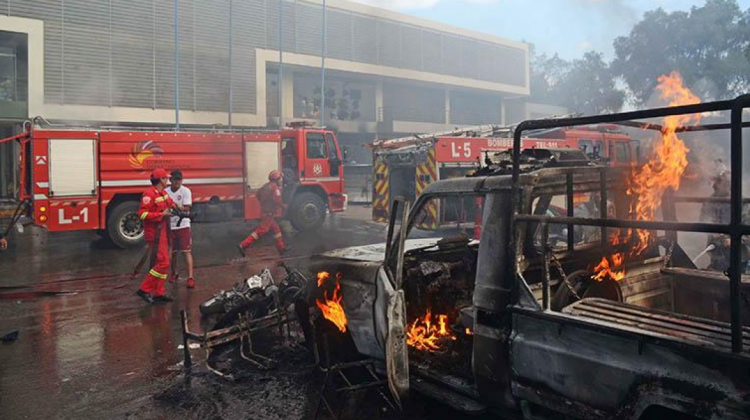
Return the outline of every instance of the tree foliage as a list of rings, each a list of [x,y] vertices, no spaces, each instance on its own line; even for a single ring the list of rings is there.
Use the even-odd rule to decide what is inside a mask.
[[[531,96],[533,101],[564,106],[573,112],[580,112],[586,114],[597,114],[607,112],[616,112],[622,107],[625,97],[624,92],[618,89],[614,78],[601,53],[593,52],[588,52],[580,59],[569,61],[564,60],[557,55],[549,56],[545,54],[533,55],[532,62]]]
[[[675,70],[681,74],[688,85],[704,100],[724,99],[747,91],[750,86],[750,10],[743,13],[735,0],[707,0],[703,6],[691,8],[689,12],[666,12],[661,8],[645,13],[643,18],[632,30],[628,36],[618,38],[614,41],[615,57],[611,65],[614,75],[622,78],[632,94],[633,103],[640,106],[646,104],[653,94],[659,76]]]
[[[614,42],[615,58],[608,64],[600,53],[588,52],[580,59],[569,61],[554,56],[532,54],[531,95],[533,101],[566,106],[573,112],[598,113],[620,110],[626,98],[637,107],[645,106],[653,95],[658,77],[677,70],[691,89],[704,100],[727,99],[750,91],[750,9],[743,12],[735,0],[707,0],[702,6],[692,8],[688,11],[667,12],[660,8],[645,13],[641,21],[636,24],[627,36],[618,37]]]

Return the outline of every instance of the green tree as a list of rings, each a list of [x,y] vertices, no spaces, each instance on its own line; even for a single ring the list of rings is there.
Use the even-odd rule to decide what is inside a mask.
[[[615,112],[621,109],[625,98],[624,92],[617,88],[617,84],[608,64],[604,60],[602,54],[595,52],[588,52],[580,59],[569,61],[562,59],[557,55],[549,56],[545,54],[532,56],[531,97],[532,101],[568,107],[571,112],[578,112],[586,114],[597,114],[607,112]]]
[[[734,96],[747,90],[750,86],[750,9],[743,14],[736,0],[707,0],[703,6],[691,8],[689,12],[666,12],[661,8],[645,13],[643,19],[633,28],[628,36],[617,38],[614,42],[615,58],[611,66],[615,75],[621,77],[631,92],[633,101],[637,105],[645,105],[652,96],[659,76],[677,70],[692,89],[704,100],[721,99]]]

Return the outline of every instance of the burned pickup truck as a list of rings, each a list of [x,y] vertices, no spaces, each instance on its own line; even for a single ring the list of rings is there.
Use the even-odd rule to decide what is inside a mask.
[[[311,268],[336,275],[337,299],[345,312],[346,326],[340,333],[349,335],[360,355],[382,361],[384,375],[397,401],[416,391],[465,411],[495,410],[530,418],[629,419],[750,419],[750,337],[749,286],[740,273],[742,237],[750,231],[741,221],[742,152],[742,109],[750,104],[750,96],[730,101],[695,104],[603,116],[524,122],[517,128],[511,162],[489,175],[440,181],[428,186],[409,213],[407,202],[395,201],[386,244],[337,250],[318,256]],[[666,165],[650,167],[648,191],[634,177],[640,169],[616,168],[574,160],[525,158],[519,147],[523,131],[605,123],[636,127],[662,137],[654,150],[685,132],[731,132],[731,197],[704,199],[731,206],[731,222],[678,221],[679,205],[702,201],[676,193],[679,184],[655,185]],[[683,232],[726,234],[730,263],[725,272],[697,269],[683,246],[696,238]],[[731,111],[729,122],[701,125],[669,117]],[[444,223],[433,224],[439,212]],[[655,118],[664,118],[668,124],[657,124]]]

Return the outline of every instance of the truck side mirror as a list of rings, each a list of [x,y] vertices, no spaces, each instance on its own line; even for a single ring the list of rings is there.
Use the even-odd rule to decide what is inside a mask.
[[[342,158],[344,162],[348,161],[349,148],[345,146],[345,147],[342,148]]]

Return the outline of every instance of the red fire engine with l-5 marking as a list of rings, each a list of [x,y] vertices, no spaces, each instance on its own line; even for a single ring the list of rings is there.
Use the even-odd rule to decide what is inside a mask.
[[[24,132],[0,142],[18,141],[20,145],[20,172],[17,199],[31,201],[29,217],[38,225],[52,231],[95,230],[110,237],[117,246],[126,247],[138,245],[143,239],[142,225],[137,215],[140,195],[149,184],[149,174],[155,168],[182,169],[186,185],[193,190],[194,220],[211,222],[243,217],[246,221],[260,218],[260,208],[256,195],[271,170],[280,170],[285,174],[284,199],[289,206],[285,216],[298,231],[316,229],[324,222],[327,212],[344,212],[347,201],[344,188],[343,160],[335,134],[331,131],[304,123],[294,123],[284,129],[276,131],[213,131],[199,132],[181,131],[80,129],[76,128],[39,127],[27,122]]]
[[[371,144],[373,151],[373,199],[372,214],[375,221],[387,221],[391,204],[394,198],[400,196],[413,201],[427,185],[441,179],[463,177],[479,168],[487,153],[510,150],[513,146],[512,127],[486,125],[458,129],[448,132],[405,137],[396,139],[377,140]],[[611,124],[569,129],[562,128],[534,132],[521,140],[523,148],[538,148],[543,149],[566,148],[579,149],[593,158],[606,160],[610,166],[629,166],[637,160],[639,144],[626,133]]]

